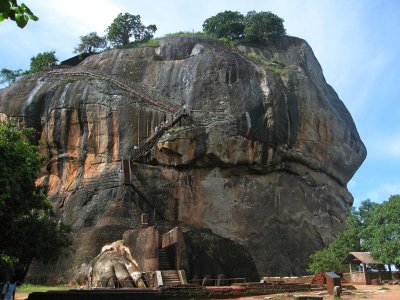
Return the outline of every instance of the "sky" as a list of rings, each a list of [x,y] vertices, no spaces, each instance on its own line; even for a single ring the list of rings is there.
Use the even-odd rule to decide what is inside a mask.
[[[238,11],[244,14],[249,11],[271,11],[285,20],[284,24],[287,34],[305,39],[312,48],[323,69],[326,80],[335,90],[350,112],[368,152],[367,158],[348,184],[348,188],[353,195],[357,207],[361,201],[368,199],[377,202],[387,200],[390,195],[400,194],[400,23],[400,1],[396,0],[219,0],[155,0],[149,1],[123,0],[24,0],[25,4],[40,18],[38,22],[31,22],[23,29],[19,29],[14,22],[6,21],[0,23],[0,68],[28,70],[31,57],[41,52],[55,50],[60,61],[71,57],[82,36],[90,32],[95,31],[102,35],[107,27],[120,12],[128,12],[135,15],[140,14],[143,25],[156,24],[158,28],[156,37],[179,31],[201,31],[204,20],[224,10]]]

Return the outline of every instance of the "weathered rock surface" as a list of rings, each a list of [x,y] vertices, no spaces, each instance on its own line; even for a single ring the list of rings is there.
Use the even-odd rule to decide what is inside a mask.
[[[160,124],[172,116],[170,111],[145,101],[142,97],[123,89],[114,83],[94,76],[86,76],[37,74],[26,76],[7,88],[0,90],[0,111],[9,116],[24,116],[27,123],[35,127],[40,134],[40,150],[48,159],[37,182],[47,186],[48,194],[63,221],[74,228],[74,242],[72,252],[60,258],[55,275],[71,278],[74,270],[86,260],[95,257],[103,244],[119,239],[125,230],[140,227],[140,214],[146,212],[160,222],[211,229],[213,233],[240,244],[252,255],[260,275],[303,274],[310,254],[330,242],[345,225],[346,213],[353,201],[346,185],[366,156],[366,151],[349,113],[333,89],[326,83],[320,66],[307,42],[293,37],[286,37],[272,45],[262,48],[239,46],[235,49],[215,40],[185,37],[163,39],[159,48],[115,49],[87,58],[78,67],[68,68],[68,72],[97,72],[145,89],[146,93],[157,99],[169,98],[180,106],[187,105],[191,107],[190,123],[183,123],[165,133],[146,162],[133,164],[129,173],[122,165],[132,147],[144,141]]]

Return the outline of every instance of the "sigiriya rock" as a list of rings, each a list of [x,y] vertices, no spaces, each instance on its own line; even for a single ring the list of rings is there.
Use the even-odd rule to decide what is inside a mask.
[[[104,244],[121,239],[125,231],[142,228],[143,213],[156,226],[177,226],[194,231],[193,250],[200,244],[195,237],[209,235],[209,241],[226,245],[213,252],[213,259],[223,265],[240,269],[242,263],[252,264],[259,275],[303,275],[311,253],[332,241],[345,227],[347,212],[354,201],[346,186],[366,156],[366,150],[350,114],[332,87],[326,83],[322,70],[310,47],[304,40],[286,36],[264,47],[244,45],[231,46],[219,41],[203,37],[172,37],[161,39],[157,47],[114,49],[90,56],[76,66],[24,76],[9,87],[0,90],[0,113],[23,121],[37,130],[41,154],[46,158],[37,184],[44,186],[60,220],[72,226],[72,246],[63,253],[57,262],[31,269],[30,278],[70,280],[80,265],[96,256]],[[131,160],[132,154],[160,129],[165,128],[143,155]],[[183,109],[186,113],[172,126],[167,126]],[[234,256],[239,252],[248,258],[242,260]]]

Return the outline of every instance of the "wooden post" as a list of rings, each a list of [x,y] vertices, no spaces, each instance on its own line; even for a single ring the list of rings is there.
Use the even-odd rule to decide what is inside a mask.
[[[369,284],[367,283],[366,270],[365,265],[366,264],[362,263],[363,277],[364,275],[365,284]]]

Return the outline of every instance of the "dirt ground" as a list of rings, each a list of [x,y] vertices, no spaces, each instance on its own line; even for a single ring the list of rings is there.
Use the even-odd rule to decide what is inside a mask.
[[[364,285],[355,285],[354,289],[348,290],[346,288],[342,294],[340,299],[345,300],[361,299],[376,300],[400,300],[400,286],[396,285],[384,285],[380,286]],[[295,293],[285,294],[265,295],[237,298],[243,300],[293,300],[293,295],[318,295],[323,296],[323,300],[332,300],[335,298],[333,296],[329,295],[325,292],[310,292],[306,293]]]
[[[356,285],[354,290],[345,290],[342,295],[340,299],[347,300],[359,299],[378,300],[400,300],[400,286],[396,285],[395,286],[391,285],[376,286],[368,285]],[[324,300],[330,300],[335,297],[329,295],[325,292],[310,292],[308,293],[297,293],[285,294],[263,295],[247,297],[237,298],[235,299],[248,300],[293,300],[293,295],[322,295]],[[15,300],[24,300],[28,298],[28,294],[24,293],[16,293]]]

